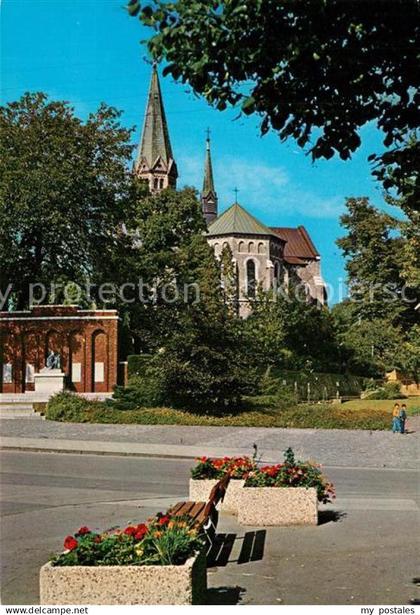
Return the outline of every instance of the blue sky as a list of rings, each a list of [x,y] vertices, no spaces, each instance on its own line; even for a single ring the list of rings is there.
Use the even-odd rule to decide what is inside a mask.
[[[293,141],[282,144],[274,133],[260,137],[257,117],[245,117],[235,121],[236,111],[218,112],[196,97],[184,86],[167,78],[161,80],[173,149],[180,174],[179,185],[201,186],[204,157],[205,129],[209,126],[212,132],[212,149],[216,187],[219,195],[219,206],[222,211],[233,202],[235,185],[239,190],[238,201],[269,226],[306,226],[322,256],[322,267],[325,280],[336,288],[345,275],[343,257],[334,242],[342,233],[338,217],[344,210],[344,199],[349,196],[369,196],[375,205],[384,206],[380,186],[371,178],[367,155],[381,150],[381,136],[373,126],[362,129],[363,146],[350,161],[331,160],[314,163]],[[137,19],[129,18],[124,9],[124,0],[1,0],[1,103],[19,98],[26,91],[44,91],[53,98],[66,100],[73,104],[78,115],[85,117],[103,101],[124,111],[122,122],[128,126],[136,125],[135,141],[139,140],[151,68],[144,60],[146,52],[140,41],[149,35],[149,31],[141,27]]]

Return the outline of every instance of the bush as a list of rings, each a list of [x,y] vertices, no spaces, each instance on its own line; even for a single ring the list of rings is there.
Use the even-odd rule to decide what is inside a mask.
[[[308,400],[308,382],[310,386],[309,395],[311,401],[320,401],[335,398],[338,390],[340,396],[359,396],[365,385],[365,379],[351,374],[324,373],[318,372],[284,370],[275,368],[272,368],[269,374],[270,377],[275,379],[282,385],[287,387],[294,392],[298,396],[299,400]]]
[[[407,398],[401,392],[400,388],[400,384],[396,382],[388,382],[383,386],[373,390],[368,390],[368,392],[362,396],[367,400],[387,400],[400,399]]]
[[[148,354],[144,354],[140,355],[130,355],[127,357],[128,369],[128,376],[129,380],[133,377],[139,376],[143,376],[152,357],[152,355]]]
[[[48,402],[46,409],[46,415],[49,420],[77,422],[83,422],[84,415],[90,404],[86,399],[69,392],[61,392],[52,396]]]
[[[113,399],[105,401],[107,406],[112,407],[118,410],[134,410],[140,407],[153,407],[160,406],[163,402],[164,397],[161,383],[154,370],[148,365],[143,365],[143,373],[130,377],[128,387],[116,387],[114,391]]]

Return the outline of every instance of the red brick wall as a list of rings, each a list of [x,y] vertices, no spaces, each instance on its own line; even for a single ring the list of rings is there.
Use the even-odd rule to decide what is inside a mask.
[[[37,306],[26,312],[0,312],[0,393],[17,393],[35,389],[33,383],[27,382],[26,371],[28,365],[33,366],[35,372],[39,372],[45,365],[47,350],[53,350],[60,353],[62,370],[66,375],[66,388],[80,392],[111,392],[117,381],[118,357],[118,315],[116,310],[81,310],[74,306]],[[4,382],[4,367],[7,363],[12,365],[12,383]]]

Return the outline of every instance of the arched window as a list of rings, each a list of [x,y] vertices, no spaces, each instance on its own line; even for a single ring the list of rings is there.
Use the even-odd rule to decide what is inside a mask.
[[[252,242],[249,242],[248,247],[248,251],[249,253],[253,253],[255,250],[255,246],[254,242],[250,241]]]
[[[265,251],[264,243],[262,242],[261,241],[258,245],[258,254],[263,254]]]
[[[247,293],[248,297],[255,298],[256,290],[256,271],[255,262],[251,259],[246,262],[246,281]]]
[[[244,241],[240,241],[238,245],[238,251],[241,252],[245,252],[245,245]]]

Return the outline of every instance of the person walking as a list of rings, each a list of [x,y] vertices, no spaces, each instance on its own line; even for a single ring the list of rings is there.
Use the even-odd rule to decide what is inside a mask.
[[[400,432],[400,407],[398,403],[395,403],[393,408],[392,417],[392,432],[395,433]]]
[[[406,404],[402,404],[399,414],[400,430],[400,431],[403,435],[405,432],[405,425],[407,417],[406,408]]]

